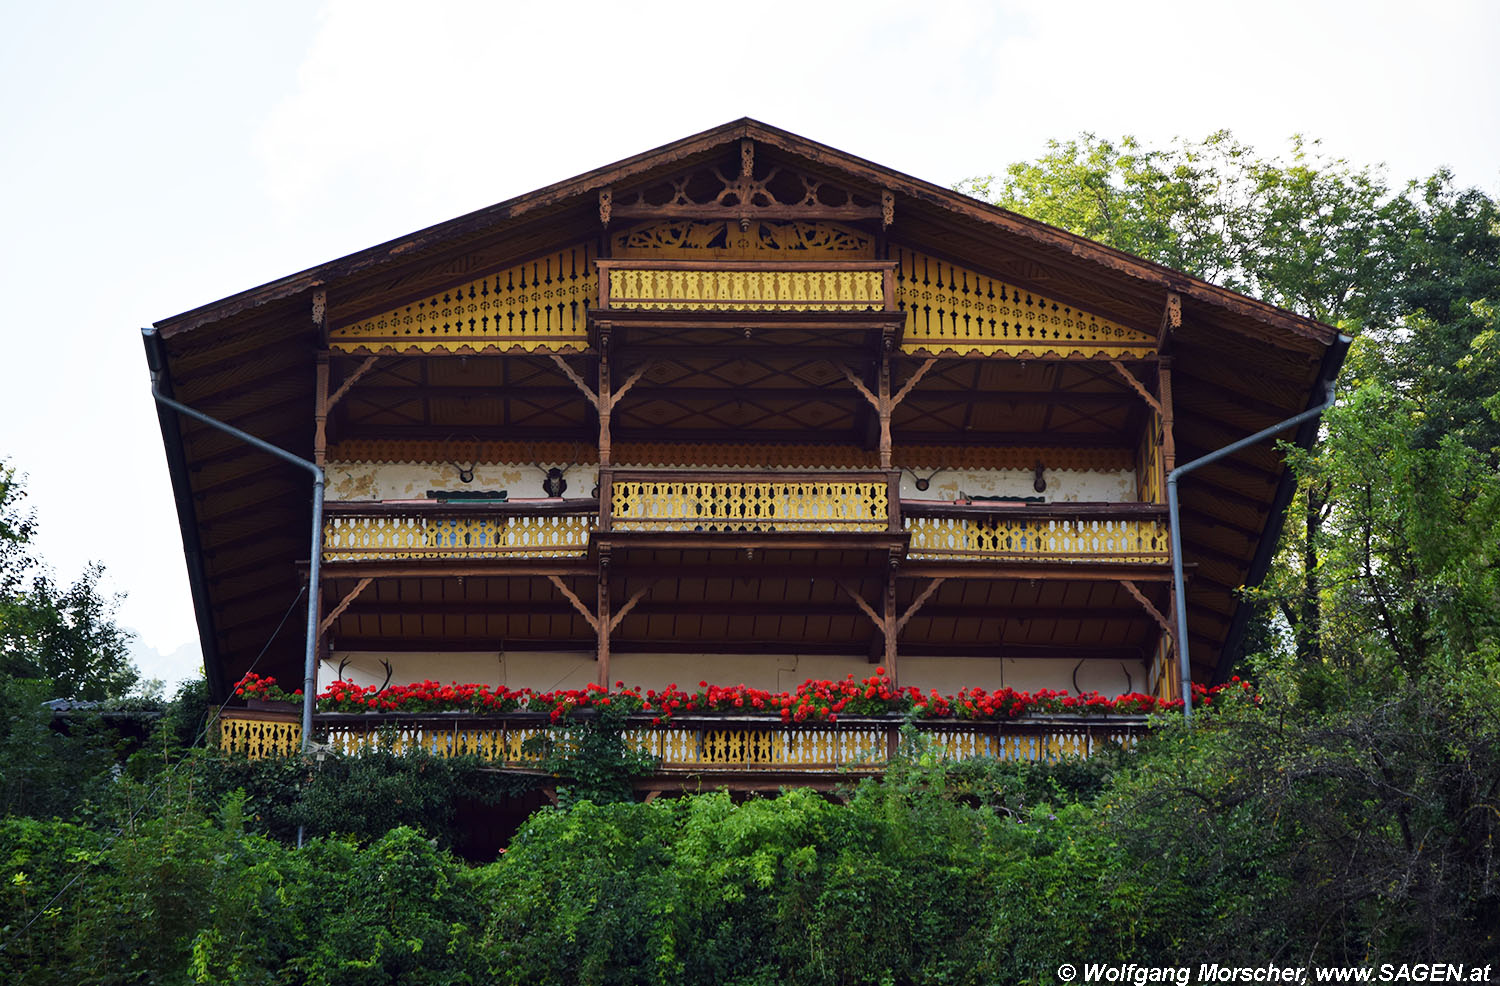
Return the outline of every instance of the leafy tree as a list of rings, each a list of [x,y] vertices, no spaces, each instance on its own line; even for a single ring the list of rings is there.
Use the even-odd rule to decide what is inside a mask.
[[[12,466],[0,461],[0,676],[51,680],[55,697],[94,701],[127,693],[139,677],[128,657],[132,635],[114,622],[119,599],[100,590],[103,566],[94,562],[68,587],[59,586],[32,553],[32,540],[37,529],[34,514],[21,506],[26,492]]]
[[[1223,130],[1203,140],[1150,149],[1129,136],[1115,143],[1092,135],[1049,144],[1046,156],[959,186],[998,204],[1365,336],[1346,370],[1342,404],[1361,412],[1329,414],[1328,442],[1300,462],[1299,482],[1278,563],[1259,599],[1264,617],[1252,638],[1274,646],[1264,618],[1274,612],[1283,619],[1305,666],[1318,667],[1337,643],[1342,664],[1363,654],[1349,628],[1388,627],[1378,651],[1411,655],[1421,648],[1436,601],[1463,597],[1466,614],[1481,614],[1496,561],[1481,548],[1491,531],[1489,479],[1500,459],[1500,345],[1494,305],[1500,293],[1500,205],[1478,189],[1459,190],[1446,170],[1397,190],[1378,171],[1321,155],[1317,143],[1294,137],[1289,158],[1262,157]],[[1457,626],[1451,606],[1442,620],[1450,632]],[[1467,458],[1454,442],[1478,455]],[[1485,637],[1470,632],[1470,646]]]

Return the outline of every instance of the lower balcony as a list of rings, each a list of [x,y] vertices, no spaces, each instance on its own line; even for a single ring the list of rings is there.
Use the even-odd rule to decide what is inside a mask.
[[[659,759],[658,777],[711,775],[731,787],[773,777],[784,783],[830,781],[829,775],[880,773],[898,748],[902,721],[898,718],[841,718],[836,722],[785,723],[765,716],[680,717],[656,725],[648,715],[633,717],[625,733],[627,742]],[[568,743],[568,725],[551,725],[544,713],[480,716],[463,714],[393,715],[332,713],[315,716],[316,739],[328,750],[347,756],[374,749],[400,753],[419,751],[439,757],[476,756],[502,769],[536,770],[548,755],[549,744]],[[1086,756],[1109,745],[1132,745],[1146,731],[1146,716],[1049,716],[998,722],[916,719],[915,726],[941,757],[957,760],[981,757],[1034,762]],[[296,713],[228,709],[219,720],[220,749],[254,758],[295,755],[301,748],[301,725]]]

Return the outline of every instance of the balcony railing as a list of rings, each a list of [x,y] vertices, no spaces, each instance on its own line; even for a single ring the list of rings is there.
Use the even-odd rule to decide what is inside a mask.
[[[895,261],[749,263],[745,262],[691,262],[632,260],[599,260],[599,306],[604,309],[682,310],[687,311],[771,311],[808,312],[895,311]]]
[[[880,532],[891,529],[891,479],[886,473],[688,473],[657,471],[613,471],[609,481],[610,530],[618,532],[772,533]]]
[[[764,472],[641,470],[602,470],[599,499],[516,501],[493,503],[329,503],[324,514],[324,562],[427,560],[579,559],[586,556],[594,532],[698,534],[710,537],[824,535],[906,532],[910,538],[906,557],[913,561],[972,562],[1165,564],[1170,560],[1166,509],[1153,503],[1083,504],[942,503],[898,500],[894,474],[882,472]]]
[[[755,772],[819,773],[884,770],[899,745],[901,721],[893,719],[843,719],[835,723],[784,724],[774,719],[751,717],[680,718],[657,726],[643,715],[628,725],[624,735],[629,744],[658,758],[660,773]],[[314,719],[318,738],[329,750],[346,755],[378,750],[400,754],[418,751],[440,757],[475,756],[501,767],[535,769],[554,752],[565,752],[573,737],[566,726],[551,727],[544,714],[481,717],[457,714],[414,716],[362,714],[326,714]],[[1145,717],[1124,716],[1104,718],[1060,717],[1005,722],[917,721],[915,726],[937,755],[953,760],[986,757],[1008,760],[1045,761],[1089,755],[1106,745],[1132,745],[1145,731]],[[220,748],[254,758],[295,755],[300,749],[301,731],[296,715],[228,709],[219,720]]]
[[[424,559],[580,558],[587,553],[589,536],[597,524],[597,501],[593,500],[458,504],[437,502],[400,504],[374,503],[335,503],[324,510],[324,562]]]
[[[1098,562],[1141,564],[1166,564],[1169,560],[1169,535],[1165,508],[1150,504],[960,505],[908,502],[902,505],[904,529],[911,534],[907,557],[917,561],[973,561]]]

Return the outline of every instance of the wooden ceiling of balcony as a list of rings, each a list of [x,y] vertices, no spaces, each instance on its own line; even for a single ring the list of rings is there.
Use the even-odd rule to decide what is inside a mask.
[[[297,454],[311,455],[315,356],[323,341],[313,318],[314,298],[324,298],[333,323],[408,302],[429,291],[601,235],[601,190],[624,206],[637,191],[706,165],[733,172],[745,141],[753,141],[757,165],[782,166],[856,190],[862,203],[890,203],[889,237],[1126,326],[1156,332],[1170,292],[1181,296],[1182,324],[1163,343],[1174,360],[1178,461],[1182,463],[1304,409],[1321,397],[1319,382],[1335,373],[1343,353],[1336,330],[752,120],[740,120],[164,320],[147,343],[176,398]],[[307,558],[309,491],[305,475],[212,430],[167,414],[162,421],[207,665],[220,688],[268,646],[262,668],[295,669],[300,665],[299,618],[275,630],[300,593],[297,563]],[[618,410],[616,442],[657,442],[667,428],[698,444],[733,439],[765,443],[812,431],[843,444],[868,448],[872,422],[847,385],[827,372],[834,357],[867,374],[868,332],[824,355],[805,345],[791,358],[773,336],[758,341],[773,352],[752,354],[651,352],[665,361]],[[897,410],[893,426],[897,444],[988,443],[1109,444],[1134,430],[1143,408],[1101,366],[969,360],[940,364]],[[502,421],[508,437],[593,442],[591,412],[559,371],[539,358],[447,360],[390,359],[352,391],[333,424],[341,440],[460,437]],[[1249,612],[1236,602],[1236,589],[1263,573],[1288,490],[1281,461],[1267,444],[1197,473],[1183,482],[1185,558],[1198,567],[1188,595],[1196,678],[1220,673]],[[882,227],[866,206],[839,221],[878,234]],[[508,398],[481,394],[498,372]],[[589,356],[574,356],[576,370],[592,374]],[[812,383],[814,398],[791,395]],[[411,397],[420,388],[434,388],[437,396]],[[334,385],[350,363],[338,361]],[[898,380],[912,364],[898,360]]]
[[[879,603],[884,573],[853,552],[767,552],[752,563],[726,564],[712,552],[687,553],[676,575],[617,572],[611,579],[611,593],[622,601],[640,590],[646,593],[611,637],[613,652],[796,653],[864,654],[877,661],[882,653],[879,634],[843,586]],[[901,632],[898,653],[905,656],[1053,657],[1071,660],[1144,660],[1155,641],[1138,603],[1115,581],[1029,581],[1012,579],[944,582]],[[382,651],[496,650],[593,651],[595,633],[565,597],[545,580],[521,577],[388,578],[372,584],[342,614],[331,631],[336,649]],[[898,579],[897,603],[904,611],[927,585],[920,579]],[[597,583],[591,575],[564,580],[580,599],[591,600]],[[330,591],[340,595],[354,588],[354,579],[334,579]],[[1145,587],[1158,606],[1165,606],[1165,584]]]
[[[843,442],[873,450],[877,435],[871,407],[841,373],[841,364],[871,379],[875,362],[856,351],[815,356],[793,349],[769,351],[722,346],[713,351],[651,358],[645,375],[613,412],[613,434],[617,442],[766,443]],[[576,442],[578,461],[588,461],[597,439],[597,416],[592,406],[547,356],[448,358],[389,358],[361,378],[337,407],[329,423],[331,441]],[[893,414],[893,437],[898,446],[1001,445],[1128,447],[1135,442],[1147,408],[1107,365],[1078,362],[1036,363],[977,359],[938,364]],[[899,357],[894,370],[897,386],[914,371],[920,360]],[[578,359],[578,370],[596,388],[595,368]],[[335,357],[342,370],[356,358]]]

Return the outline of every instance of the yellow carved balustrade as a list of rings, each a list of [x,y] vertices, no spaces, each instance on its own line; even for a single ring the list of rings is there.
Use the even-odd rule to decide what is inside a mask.
[[[1163,564],[1169,560],[1168,527],[1164,520],[1132,517],[1066,516],[995,517],[909,516],[902,518],[905,529],[911,534],[907,557],[923,561],[990,561],[1099,562]]]
[[[740,718],[718,718],[632,724],[623,731],[628,745],[657,758],[660,772],[854,772],[883,770],[899,741],[900,722],[876,720],[796,724]],[[500,766],[534,769],[550,754],[565,753],[576,738],[566,726],[553,727],[536,717],[486,719],[470,716],[421,716],[319,715],[315,734],[321,748],[343,756],[373,751],[446,757],[473,756]],[[1087,755],[1108,744],[1132,745],[1145,729],[1142,720],[1126,719],[1092,722],[1076,719],[1006,723],[916,722],[929,753],[943,759],[958,760],[981,757],[1042,762]],[[229,709],[220,719],[220,748],[255,758],[295,755],[300,749],[300,726],[291,715],[269,722],[265,713]]]
[[[619,309],[711,311],[880,311],[886,307],[887,281],[892,265],[875,262],[837,267],[814,264],[688,264],[623,260],[598,262],[601,276],[601,308]]]
[[[589,535],[597,525],[594,514],[554,514],[536,515],[515,513],[499,516],[434,515],[390,513],[360,513],[324,517],[324,562],[422,559],[577,558],[587,553]]]
[[[720,475],[708,480],[698,476],[648,476],[637,473],[617,473],[611,485],[611,524],[615,531],[730,533],[885,531],[889,524],[888,485],[884,478],[863,480],[834,476],[771,480],[741,479]]]

